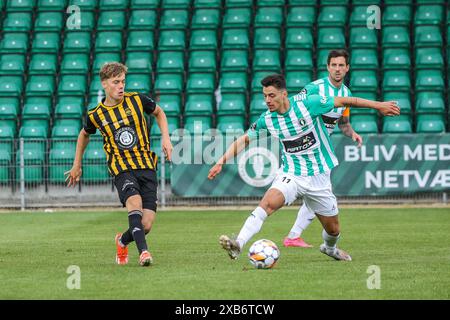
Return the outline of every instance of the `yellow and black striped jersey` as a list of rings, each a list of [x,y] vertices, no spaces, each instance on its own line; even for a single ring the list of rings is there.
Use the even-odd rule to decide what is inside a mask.
[[[144,113],[150,114],[154,112],[157,104],[150,97],[134,92],[125,92],[122,102],[114,106],[105,106],[102,100],[96,107],[88,111],[84,128],[87,133],[92,134],[99,130],[103,138],[104,150],[106,154],[109,171],[113,176],[117,176],[121,172],[138,169],[149,169],[156,170],[157,158],[156,154],[150,150],[150,146],[149,133]]]

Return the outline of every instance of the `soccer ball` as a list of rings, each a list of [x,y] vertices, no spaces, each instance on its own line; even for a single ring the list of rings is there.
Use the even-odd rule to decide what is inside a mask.
[[[253,243],[250,248],[248,255],[250,263],[257,269],[265,269],[272,268],[280,257],[280,252],[278,248],[274,242],[270,240],[265,239],[261,239]]]

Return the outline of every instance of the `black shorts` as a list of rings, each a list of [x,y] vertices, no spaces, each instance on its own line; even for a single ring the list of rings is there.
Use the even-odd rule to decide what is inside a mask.
[[[114,183],[118,191],[120,200],[124,207],[126,206],[126,202],[129,197],[135,195],[141,195],[142,201],[143,209],[149,209],[156,212],[157,204],[157,179],[155,170],[145,169],[140,170],[132,170],[123,172],[116,176],[115,175]]]

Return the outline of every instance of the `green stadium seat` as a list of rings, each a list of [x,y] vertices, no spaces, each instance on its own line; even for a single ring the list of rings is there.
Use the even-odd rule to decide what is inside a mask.
[[[392,117],[383,117],[382,120],[383,124],[382,125],[382,133],[392,133],[396,134],[407,133],[412,133],[412,122],[409,115],[400,115],[400,116]]]
[[[388,70],[384,72],[382,87],[384,91],[405,91],[409,92],[411,88],[411,79],[409,70]]]
[[[414,22],[415,25],[441,25],[444,21],[445,14],[444,7],[445,6],[439,5],[426,4],[428,5],[418,5],[416,10]]]
[[[296,94],[301,91],[302,88],[311,82],[312,82],[312,68],[311,70],[291,71],[287,71],[286,74],[286,82],[287,90],[290,96],[291,95]]]
[[[302,70],[312,70],[314,66],[313,63],[312,51],[307,49],[295,49],[287,51],[285,62],[285,71]]]
[[[17,120],[18,117],[20,113],[19,106],[19,99],[16,97],[0,97],[0,119],[2,123],[6,120]]]
[[[97,53],[94,58],[92,69],[92,73],[98,74],[103,65],[109,62],[121,62],[121,58],[120,53],[116,52],[108,52],[104,53]],[[128,67],[130,72],[135,72],[135,64],[134,64],[130,61],[131,65],[128,64],[128,57],[133,54],[139,54],[139,52],[131,52],[127,54],[127,64],[126,64]]]
[[[415,87],[416,91],[438,91],[442,92],[445,87],[444,78],[442,72],[439,70],[435,70],[421,69],[416,72],[416,80]]]
[[[35,35],[32,46],[32,53],[56,53],[59,51],[60,43],[60,35],[59,33],[51,32],[38,32],[40,33],[35,33]]]
[[[382,42],[383,48],[388,48],[396,47],[409,48],[410,44],[410,39],[409,34],[408,27],[402,26],[388,26],[382,28]]]
[[[184,84],[182,75],[180,74],[166,73],[158,73],[156,78],[154,90],[155,94],[162,93],[175,93],[179,94],[182,92],[183,88],[183,84]]]
[[[409,92],[401,91],[395,92],[397,91],[391,91],[383,94],[383,101],[397,101],[397,103],[400,108],[401,114],[404,115],[402,114],[410,115],[412,112],[412,105]]]
[[[377,69],[379,68],[377,51],[374,49],[353,49],[351,53],[350,62],[350,63],[352,70],[363,69]]]
[[[388,48],[383,50],[383,69],[410,69],[411,65],[410,50],[403,48]]]
[[[349,37],[350,45],[351,49],[360,49],[364,48],[373,49],[377,49],[378,45],[378,41],[377,34],[375,30],[368,29],[367,27],[356,27],[350,29],[350,39]]]
[[[128,68],[128,72],[131,73],[151,73],[153,69],[152,64],[153,59],[152,52],[149,52],[145,51],[143,52],[128,52],[127,55],[126,64]],[[111,60],[114,61],[118,61],[119,59],[115,60]]]
[[[21,128],[20,126],[19,136],[20,138],[37,139],[44,139],[48,138],[49,127],[49,123],[48,119],[27,119],[22,122]]]
[[[317,47],[321,49],[328,48],[326,49],[346,48],[345,34],[343,28],[329,27],[320,27],[318,31],[318,38]]]
[[[202,134],[206,131],[212,128],[212,117],[210,116],[201,116],[195,115],[193,116],[186,116],[184,122],[184,129],[194,134]]]
[[[95,101],[97,102],[99,96],[104,96],[104,90],[101,83],[100,78],[98,74],[97,74],[91,78],[91,80],[89,88],[89,95],[93,97],[95,96],[96,97]],[[97,103],[94,104],[97,105]]]
[[[263,96],[262,93],[256,93],[251,96],[250,109],[250,114],[257,115],[259,116],[262,113],[267,111],[268,109]],[[291,93],[288,94],[291,95]]]
[[[430,114],[435,113],[440,114],[444,114],[446,110],[444,97],[443,93],[439,92],[418,92],[416,96],[416,101],[415,108],[416,114]]]
[[[69,53],[89,53],[91,49],[91,34],[88,32],[66,32],[65,35],[64,44],[63,48],[64,54]]]
[[[115,52],[122,49],[122,37],[121,32],[117,31],[101,31],[96,34],[95,47],[95,53],[106,52]],[[132,36],[131,31],[129,37],[129,42],[131,41],[130,39]]]
[[[283,7],[257,7],[254,22],[254,28],[265,27],[273,27],[280,28],[283,22]]]
[[[63,96],[67,95],[72,96],[76,96],[85,95],[87,86],[86,79],[85,75],[61,75],[58,90],[58,96]]]
[[[2,54],[0,57],[0,75],[22,75],[25,73],[26,65],[25,67],[26,61],[25,56],[20,54]]]
[[[288,12],[286,24],[287,27],[306,27],[311,28],[314,24],[316,20],[316,14],[317,16],[316,8],[312,6],[302,6],[300,7],[290,7]]]
[[[368,18],[370,15],[367,11],[368,8],[367,5],[361,5],[357,4],[359,5],[355,5],[351,13],[350,19],[349,23],[350,27],[366,27]]]
[[[206,93],[210,94],[214,92],[215,86],[215,73],[211,72],[204,73],[190,73],[187,81],[186,88],[187,92],[192,93]]]
[[[217,129],[221,131],[223,133],[243,133],[245,129],[245,117],[241,115],[227,115],[223,114],[225,115],[218,115],[217,120]]]
[[[330,50],[328,49],[321,49],[316,52],[317,57],[316,61],[317,65],[317,72],[319,73],[323,71],[325,72],[325,76],[328,76],[327,65],[327,61]],[[318,76],[317,78],[323,78]]]
[[[439,48],[433,47],[435,48],[421,48],[417,49],[415,54],[416,60],[416,64],[415,62],[416,69],[437,69],[442,70],[444,67],[444,59],[442,54],[442,50]]]
[[[156,9],[159,7],[161,0],[131,0],[130,7],[130,8],[135,9]]]
[[[265,71],[280,72],[281,68],[280,57],[280,51],[278,50],[259,49],[254,51],[253,68],[254,71]]]
[[[119,31],[125,29],[127,24],[126,23],[126,19],[125,12],[123,11],[100,11],[100,14],[98,19],[97,28],[98,31]]]
[[[78,97],[64,96],[59,98],[55,108],[55,118],[66,119],[81,119],[83,114],[84,104],[84,97]]]
[[[15,97],[20,97],[23,91],[23,80],[22,76],[0,76],[0,96]]]
[[[446,2],[446,0],[416,0],[416,4],[418,5],[433,4],[439,4],[444,5]],[[413,0],[409,0],[410,3]]]
[[[157,63],[157,72],[164,72],[181,73],[185,71],[184,64],[184,53],[180,51],[161,51],[159,55]]]
[[[334,6],[336,5],[336,1],[334,0],[321,0],[320,2],[321,6],[325,7],[328,6]],[[338,2],[344,6],[348,6],[349,4],[349,0],[342,0]],[[357,1],[354,1],[357,5],[358,1],[359,0],[355,0]]]
[[[248,63],[248,50],[223,50],[221,54],[221,71],[247,71],[249,66]]]
[[[128,8],[128,6],[129,0],[100,0],[99,5],[99,9],[100,11],[107,10],[124,10]]]
[[[34,27],[34,31],[37,32],[59,32],[62,30],[63,26],[63,12],[39,12],[36,18]]]
[[[356,70],[351,72],[350,87],[352,90],[369,91],[373,91],[377,90],[378,86],[378,81],[377,72],[374,70]]]
[[[72,13],[73,15],[67,21],[65,25],[65,32],[78,32],[85,31],[92,32],[94,29],[96,25],[96,19],[94,13],[95,12],[84,10],[80,13],[76,11]],[[82,14],[82,16],[77,16],[77,14]]]
[[[177,116],[181,114],[182,107],[181,106],[181,96],[178,94],[161,94],[157,97],[159,98],[158,105],[163,109],[167,117],[173,116]]]
[[[12,177],[10,171],[11,173],[10,169],[12,158],[12,153],[13,152],[9,151],[11,142],[8,142],[8,147],[5,147],[6,143],[7,142],[0,139],[0,184],[6,184],[10,182]],[[1,126],[0,129],[1,131]]]
[[[190,53],[188,65],[189,72],[215,72],[217,68],[216,63],[216,55],[214,51],[194,51]]]
[[[61,66],[61,74],[87,74],[89,69],[89,57],[87,54],[75,53],[71,53],[69,54],[65,54],[62,61]]]
[[[186,99],[186,103],[184,113],[185,116],[194,115],[201,115],[212,116],[214,112],[213,107],[213,96],[210,94],[188,94]]]
[[[161,8],[164,9],[187,9],[190,7],[191,3],[192,0],[161,0]]]
[[[255,71],[257,72],[253,72],[251,79],[252,79],[251,84],[251,92],[252,94],[256,92],[261,93],[262,93],[262,88],[261,80],[268,76],[268,75],[272,75],[274,73],[271,71]]]
[[[56,74],[57,68],[57,64],[58,60],[56,54],[43,54],[40,53],[31,55],[31,60],[29,66],[29,75],[52,75]]]
[[[150,51],[154,49],[154,36],[153,31],[146,30],[148,31],[143,30],[145,31],[131,31],[128,36],[127,44],[126,49],[127,52],[132,51]]]
[[[99,0],[69,0],[69,5],[74,5],[79,7],[81,12],[91,12],[95,10],[98,6],[98,4]]]
[[[408,5],[387,5],[384,10],[382,22],[383,26],[404,26],[408,27],[411,21],[412,13],[412,7]]]
[[[28,40],[28,35],[25,33],[8,33],[4,32],[3,37],[0,43],[0,52],[3,53],[17,53],[24,54],[27,52],[28,48],[29,41]]]
[[[15,128],[7,122],[1,122],[0,125],[0,150],[5,150],[12,154],[13,151],[14,142],[13,140],[16,136]]]
[[[314,46],[313,34],[309,28],[288,28],[287,30],[285,42],[285,47],[288,49],[303,48],[312,49]]]
[[[416,132],[419,133],[444,133],[445,131],[445,122],[444,117],[443,115],[433,114],[421,114],[417,116],[416,121]]]
[[[222,0],[194,0],[194,8],[211,8],[220,9],[222,6]]]
[[[256,28],[254,31],[254,49],[276,49],[281,47],[281,34],[279,28]]]
[[[216,29],[220,26],[221,20],[221,15],[219,9],[198,9],[196,8],[193,14],[191,25],[191,30],[200,29],[204,30],[207,29]]]
[[[130,18],[128,24],[128,28],[130,31],[139,30],[152,30],[156,29],[157,25],[157,14],[155,10],[149,9],[142,9],[144,10],[138,9],[140,10],[131,10]]]
[[[419,26],[415,27],[414,32],[415,48],[423,47],[442,47],[443,43],[442,31],[439,26],[432,25],[434,26]]]
[[[347,16],[348,8],[344,6],[336,6],[322,6],[318,17],[317,22],[320,27],[340,27],[342,28],[346,26],[347,22]]]
[[[37,9],[39,11],[61,11],[65,10],[68,2],[67,0],[38,0]]]
[[[55,90],[55,77],[50,75],[33,75],[28,78],[26,89],[26,96],[41,96],[50,97],[54,94]]]
[[[75,157],[76,147],[76,141],[66,141],[64,142],[55,143],[53,147],[50,149],[49,156],[49,183],[58,183],[65,184],[65,172],[69,170],[72,166],[73,158]]]
[[[160,25],[160,29],[163,30],[168,29],[173,30],[177,29],[186,30],[188,26],[189,22],[189,15],[187,10],[173,10],[169,9],[171,10],[164,10],[161,18]]]
[[[252,7],[253,3],[253,0],[225,0],[224,5],[226,6],[224,7],[237,8],[248,8]]]
[[[136,92],[148,95],[152,87],[151,81],[151,77],[149,73],[139,74],[129,73],[128,75],[127,73],[126,85],[127,89],[131,92]]]
[[[29,32],[32,28],[32,17],[31,12],[13,12],[8,14],[5,18],[3,22],[3,31],[10,32]]]
[[[78,136],[81,129],[82,128],[81,121],[74,121],[74,119],[57,119],[52,129],[52,132],[51,137],[54,139],[76,139]]]
[[[10,12],[13,11],[29,12],[33,11],[34,8],[36,4],[36,0],[10,0],[6,1],[6,11]]]
[[[239,28],[248,29],[252,20],[252,12],[250,8],[234,8],[226,7],[225,15],[224,16],[222,26],[223,29],[232,28]]]
[[[185,50],[186,44],[185,31],[181,30],[164,30],[159,33],[158,51],[181,51]]]
[[[52,102],[50,97],[35,97],[31,96],[26,98],[23,109],[22,114],[22,119],[43,119],[48,120],[51,116],[52,106]]]
[[[315,6],[319,4],[319,0],[287,0],[287,4],[290,6],[307,6],[305,5],[311,6]]]
[[[257,0],[256,2],[256,6],[259,7],[283,7],[285,4],[285,0]]]
[[[221,95],[220,102],[218,106],[217,115],[239,115],[244,116],[246,113],[246,94],[241,94],[225,93]]]
[[[250,47],[248,30],[246,29],[242,29],[236,28],[238,29],[226,29],[223,31],[222,40],[222,49],[247,49]]]
[[[156,121],[153,121],[152,125],[150,129],[150,134],[152,146],[153,151],[157,152],[154,149],[154,143],[155,141],[160,139],[161,137],[161,132],[159,127]],[[180,124],[179,117],[169,116],[171,117],[167,117],[168,128],[169,134],[173,134],[174,132],[180,128]],[[158,155],[160,154],[159,152]]]
[[[384,0],[385,5],[396,5],[401,4],[411,6],[413,5],[413,0]]]
[[[26,140],[24,144],[24,151],[23,155],[24,163],[24,181],[26,185],[33,185],[42,184],[44,181],[44,173],[45,151],[45,141],[33,141],[29,142]],[[20,180],[20,161],[21,157],[19,151],[16,154],[16,177]]]
[[[219,87],[222,93],[230,92],[235,93],[243,93],[247,92],[248,84],[248,77],[246,72],[222,72],[220,75],[220,82]]]
[[[217,41],[217,32],[214,30],[207,30],[197,29],[199,30],[194,30],[191,32],[191,36],[190,41],[189,50],[216,50],[218,46]]]
[[[362,134],[378,133],[377,115],[359,114],[354,114],[356,115],[351,115],[350,120],[351,118],[351,124],[353,128],[357,133]]]

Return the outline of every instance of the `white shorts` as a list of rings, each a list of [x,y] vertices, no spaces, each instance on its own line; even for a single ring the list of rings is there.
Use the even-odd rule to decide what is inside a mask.
[[[279,172],[275,178],[270,188],[274,188],[280,191],[284,195],[285,201],[285,205],[289,205],[299,197],[302,197],[305,204],[312,211],[323,216],[334,216],[338,214],[337,201],[335,196],[332,191],[330,172],[312,176],[305,177]]]

